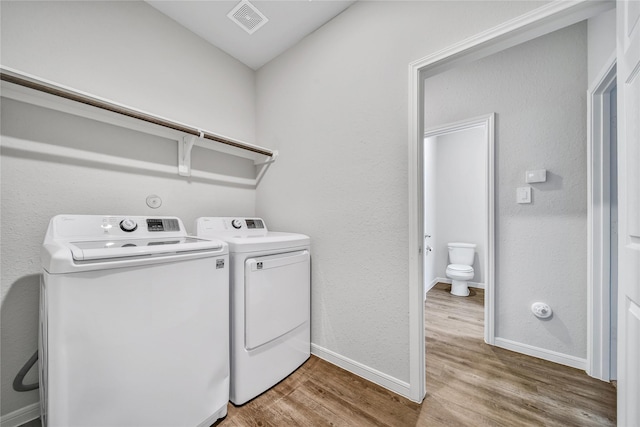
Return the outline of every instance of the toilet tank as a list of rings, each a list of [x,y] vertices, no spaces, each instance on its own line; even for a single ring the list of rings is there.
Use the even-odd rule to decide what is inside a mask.
[[[476,244],[464,243],[449,243],[448,246],[449,258],[449,262],[452,264],[473,265],[475,253]]]

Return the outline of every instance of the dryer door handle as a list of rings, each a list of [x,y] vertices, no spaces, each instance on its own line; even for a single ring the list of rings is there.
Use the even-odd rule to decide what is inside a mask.
[[[246,265],[251,266],[251,271],[264,270],[286,266],[302,262],[307,262],[309,258],[309,251],[305,250],[301,251],[268,256],[246,259]]]

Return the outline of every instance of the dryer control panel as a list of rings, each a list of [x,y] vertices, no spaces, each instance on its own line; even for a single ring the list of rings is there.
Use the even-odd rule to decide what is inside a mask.
[[[268,231],[265,222],[260,218],[245,218],[223,217],[212,217],[208,218],[201,218],[197,221],[207,230],[212,231],[249,231],[264,232]]]
[[[231,222],[232,227],[235,229],[265,229],[264,222],[260,219],[233,219]]]

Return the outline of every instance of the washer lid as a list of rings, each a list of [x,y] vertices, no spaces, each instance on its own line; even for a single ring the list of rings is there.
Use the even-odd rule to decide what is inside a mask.
[[[180,218],[174,217],[160,217],[80,215],[58,215],[51,219],[41,250],[41,264],[44,270],[53,274],[106,269],[216,256],[228,254],[228,245],[221,240],[188,237]]]
[[[206,250],[220,250],[223,246],[222,242],[199,239],[190,237],[176,237],[178,238],[160,239],[140,239],[120,240],[120,239],[92,241],[70,242],[66,244],[72,254],[73,259],[77,261],[102,260],[117,258],[151,255],[178,253]]]

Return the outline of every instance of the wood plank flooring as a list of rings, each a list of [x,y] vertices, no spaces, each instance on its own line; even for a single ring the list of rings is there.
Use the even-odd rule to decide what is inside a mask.
[[[449,293],[449,285],[439,284],[429,291],[425,307],[427,361],[427,396],[421,405],[414,403],[313,356],[293,374],[268,391],[244,405],[237,407],[229,403],[227,417],[213,425],[217,427],[324,426],[391,426],[395,427],[414,426],[615,426],[616,391],[612,385],[590,378],[582,371],[486,345],[483,341],[483,290],[472,290],[470,297],[455,297]]]
[[[483,340],[483,290],[472,290],[469,297],[455,297],[448,292],[450,285],[438,284],[429,292],[425,308],[425,323],[427,354],[427,396],[420,406],[313,356],[289,377],[262,395],[240,407],[229,404],[228,416],[214,425],[223,427],[268,426],[551,426],[615,426],[616,391],[612,385],[590,378],[582,371],[486,345]]]
[[[612,385],[589,377],[582,371],[487,345],[483,342],[483,290],[472,289],[468,298],[456,297],[448,293],[451,285],[439,284],[428,292],[425,315],[425,325],[427,356],[427,396],[421,409],[421,421],[424,425],[579,426],[614,426],[616,422],[616,390]]]

